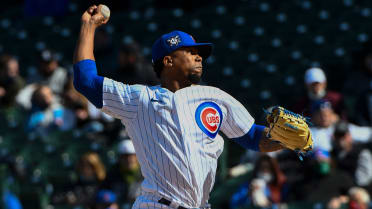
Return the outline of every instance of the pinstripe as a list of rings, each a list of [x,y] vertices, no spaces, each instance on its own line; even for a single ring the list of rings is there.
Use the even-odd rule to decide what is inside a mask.
[[[202,172],[206,174],[206,176],[202,178],[203,182],[205,179],[208,180],[208,173],[209,173],[215,169],[214,166],[210,165],[211,168],[208,169],[208,157],[204,157],[203,160],[202,165],[204,172]],[[206,194],[204,193],[209,193],[209,191],[206,192],[204,186],[210,184],[210,182],[208,182],[203,184],[202,191],[201,203],[205,204],[204,203],[204,198]],[[205,89],[205,91],[197,91],[198,94],[197,97],[202,98],[208,98],[206,90],[208,90],[209,89]],[[203,149],[205,149],[204,139],[205,140],[210,140],[209,137],[205,137],[201,136],[202,140]],[[204,135],[203,131],[202,134],[203,135]],[[204,155],[206,154],[204,153],[203,153]],[[210,94],[209,95],[210,97]]]
[[[106,107],[110,109],[111,109],[115,110],[112,112],[116,112],[116,111],[125,113],[126,111],[126,113],[130,113],[137,114],[137,111],[133,110],[131,111],[123,109],[121,108],[123,107],[118,107],[111,105],[104,104],[104,107]],[[126,115],[128,114],[124,114]]]
[[[112,86],[110,85],[104,85],[105,88],[115,90],[117,92],[121,92],[121,93],[125,92],[130,94],[137,93],[141,92],[143,90],[136,90],[132,90],[128,92],[128,86],[132,87],[130,88],[135,88],[137,87],[139,89],[140,87],[140,85],[130,85],[124,84],[120,85],[116,85],[116,83],[120,83],[112,80],[113,84]]]
[[[163,121],[163,117],[165,116],[164,109],[162,109],[161,113],[162,117],[160,117],[160,125],[165,124],[166,126],[168,125],[167,121]],[[173,157],[173,148],[171,146],[168,148],[167,148],[164,135],[162,137],[165,150],[170,150],[170,151],[172,154]],[[163,163],[163,169],[165,173],[165,176],[167,180],[171,181],[171,185],[173,183],[172,180],[171,176],[170,175],[168,179],[168,176],[165,171],[167,169],[165,168],[164,167],[164,160]],[[169,158],[165,158],[166,162],[167,160],[168,169],[169,173],[167,174],[171,174],[171,169],[170,162]],[[167,134],[165,135],[169,136],[168,128],[163,130],[167,132]],[[167,187],[169,191],[169,185],[167,182]],[[177,180],[178,179],[177,177],[177,173],[176,176]],[[174,158],[173,161],[174,162],[175,162]],[[175,181],[178,182],[178,181],[179,180]],[[159,139],[159,136],[158,137]]]
[[[137,104],[132,104],[130,103],[126,104],[126,103],[116,99],[109,99],[107,98],[104,100],[114,102],[122,105],[129,106],[129,107],[132,106],[136,107],[139,105]]]
[[[139,132],[141,136],[140,138],[135,138],[134,139],[134,145],[135,143],[136,145],[135,141],[136,142],[135,140],[138,139],[142,140],[140,142],[140,146],[144,146],[145,145],[144,141],[145,137],[143,137],[142,133],[143,132],[139,130],[143,130],[141,128],[139,129],[133,129],[136,130],[136,133]],[[148,170],[149,169],[151,168],[149,164],[148,159],[143,159],[144,156],[141,156],[141,159],[146,162]],[[139,149],[144,152],[145,156],[146,156],[150,155],[145,151],[149,148],[147,147],[143,148],[145,149]],[[137,119],[138,127],[141,127],[140,123],[140,119],[138,117]],[[147,177],[147,172],[150,172],[147,170],[145,170],[146,176],[144,177]],[[137,151],[136,149],[136,153],[138,153]]]
[[[113,116],[115,118],[122,119],[120,120],[124,119],[128,119],[127,120],[136,118],[134,117],[127,117],[127,115],[119,114],[113,111],[113,109],[105,108],[107,107],[103,106],[102,111],[109,115]]]
[[[122,112],[137,113],[138,105],[125,105],[124,107],[123,103],[115,102],[111,102],[110,105],[106,104],[103,105],[106,106],[110,108],[114,108]],[[125,109],[122,108],[125,107]],[[108,101],[110,101],[109,99]]]
[[[138,85],[126,85],[110,80],[104,79],[103,110],[109,114],[113,115],[121,120],[128,130],[128,133],[132,139],[145,180],[142,185],[142,190],[147,193],[156,194],[156,196],[139,196],[132,208],[171,208],[158,203],[156,197],[162,197],[176,202],[185,207],[199,207],[208,201],[209,193],[213,186],[217,163],[217,159],[223,149],[223,140],[218,137],[212,139],[197,126],[195,119],[195,111],[200,104],[206,101],[213,101],[221,107],[223,119],[221,123],[221,129],[227,136],[232,137],[242,135],[245,130],[249,128],[253,120],[249,114],[236,100],[217,88],[201,86],[194,86],[185,88],[173,93],[160,87],[149,87]],[[151,101],[154,97],[162,103]]]
[[[187,161],[183,163],[190,168],[191,168],[190,155],[187,155],[187,153],[185,145],[185,140],[180,138],[179,141],[178,141],[181,146],[182,151],[183,155],[183,159],[184,159]],[[173,108],[172,111],[172,119],[173,121],[177,121],[179,124],[178,114],[176,108]],[[190,187],[194,188],[192,183],[191,170],[189,169],[187,170],[188,178],[188,183],[192,186]],[[181,135],[186,132],[185,131],[184,126],[181,126]],[[183,188],[186,188],[186,183],[184,178],[182,178],[183,182]],[[173,100],[172,104],[175,106],[176,106],[175,102]],[[182,108],[184,112],[184,105],[179,106],[182,107]],[[186,192],[184,189],[185,194],[186,196]],[[181,162],[180,159],[179,162]],[[190,196],[189,194],[188,196]]]
[[[185,138],[180,141],[184,144],[183,145],[184,152],[188,160],[189,169],[190,168],[196,168],[193,163],[193,156],[195,156],[191,152],[190,146],[186,146],[190,149],[185,148],[187,147],[185,146],[189,144],[188,139],[189,138]],[[189,182],[185,182],[186,184],[189,183],[193,189],[194,194],[196,189],[197,190],[198,187],[196,186],[198,185],[195,178],[194,177],[196,176],[193,176],[194,170],[190,169],[189,170]],[[186,113],[186,107],[188,107],[187,102],[186,103],[183,99],[187,97],[185,96],[179,96],[176,98],[180,98],[179,104],[180,103],[182,107],[182,111],[179,111],[179,113],[178,117],[183,113]],[[181,126],[182,130],[183,128],[183,132],[182,134],[186,137],[188,136],[187,126]],[[178,120],[180,124],[182,123],[180,117]],[[196,200],[193,199],[192,202],[194,203]],[[197,195],[197,192],[196,194],[193,195]]]
[[[198,163],[196,163],[197,166],[193,165],[198,168],[197,172],[195,172],[197,179],[197,187],[199,195],[200,197],[202,188],[199,187],[201,186],[200,184],[201,174],[203,174],[199,171],[203,170],[201,168],[202,165],[203,167],[202,161],[202,157],[204,156],[196,157],[198,156],[199,156],[197,150],[198,152],[200,148],[197,146],[195,146],[199,148],[196,150],[192,150],[194,159],[196,161],[198,161],[198,157],[199,158],[200,164]],[[198,139],[193,137],[193,136],[190,131],[190,140],[192,140],[190,143],[194,144]],[[191,87],[190,91],[185,91],[185,94],[188,95],[184,98],[190,98],[190,94],[194,93],[193,92],[193,90]],[[194,114],[187,114],[190,118],[186,121],[194,121],[193,116],[194,118]],[[196,125],[191,127],[194,129],[194,133],[198,133]],[[192,111],[190,105],[188,105],[189,110],[188,113],[192,113],[195,111]],[[195,101],[193,101],[194,106],[196,106],[195,103]],[[201,139],[200,141],[202,142],[203,140]],[[202,154],[201,152],[200,155]],[[192,123],[194,122],[190,122]],[[189,123],[188,125],[190,125]],[[190,126],[189,128],[191,128]]]
[[[233,101],[233,98],[229,95],[228,94],[227,99],[232,103],[230,104],[234,104],[234,109],[242,114],[236,114],[236,116],[240,121],[240,123],[241,124],[237,126],[241,131],[241,136],[247,133],[249,131],[244,131],[243,129],[240,125],[247,123],[245,121],[250,118],[242,118],[242,116],[246,116],[248,112],[245,109],[241,104],[234,99],[236,101]]]
[[[195,178],[196,182],[195,181],[197,192],[197,194],[200,195],[200,190],[198,186],[199,185],[200,173],[200,163],[195,163],[196,161],[200,161],[200,158],[196,157],[198,153],[198,149],[192,148],[194,149],[190,149],[191,155],[191,162],[193,167],[195,167],[196,171],[194,171]],[[188,110],[187,109],[185,113],[184,111],[185,117],[186,115],[185,121],[193,121],[192,114],[187,114],[192,112],[189,104],[188,104],[186,100],[184,103],[187,104],[186,107]],[[188,131],[188,143],[193,145],[194,147],[194,141],[198,139],[194,138],[191,132],[192,131]],[[190,98],[190,94],[192,91],[191,87],[190,90],[191,91],[184,91],[185,97],[182,98]],[[194,126],[192,127],[186,127],[189,129],[195,129],[193,130],[196,134],[196,127]],[[188,122],[187,125],[190,125]],[[198,148],[197,145],[196,148]]]
[[[116,94],[117,93],[104,92],[103,96],[104,100],[107,99],[116,99],[114,100],[119,101],[125,104],[138,104],[139,94],[131,94],[127,92],[123,92]]]
[[[229,133],[232,134],[227,136],[238,136],[239,134],[237,130],[236,132],[236,127],[231,124],[232,119],[228,120],[227,116],[228,117],[232,117],[231,116],[230,114],[226,116],[226,120],[225,120],[229,126],[229,128],[225,127],[221,127],[222,130],[226,132],[225,134]],[[216,94],[220,99],[222,101],[225,99],[222,94]],[[224,130],[228,129],[227,130],[227,131]],[[230,131],[231,129],[231,133]],[[233,131],[233,135],[232,133]]]
[[[141,105],[143,106],[142,110],[142,114],[143,118],[142,117],[143,126],[144,127],[139,130],[145,130],[146,135],[147,147],[150,149],[148,150],[153,150],[151,146],[150,145],[149,135],[147,131],[145,121],[148,121],[145,119],[145,115],[149,115],[144,113],[146,113],[144,106],[145,108],[145,105]],[[156,181],[155,183],[156,187],[156,190],[159,190],[159,176],[157,175],[154,176]],[[153,163],[153,160],[154,158],[150,151],[147,156],[147,161],[150,160],[151,160],[151,163]],[[150,164],[148,164],[149,168],[155,170]],[[152,173],[158,173],[159,170],[155,171]],[[147,107],[150,104],[147,100]],[[155,154],[156,156],[156,151]],[[148,98],[147,99],[148,101]]]
[[[164,182],[160,184],[163,186],[163,188],[165,184],[169,192],[169,187],[167,182],[164,178],[165,174],[165,167],[163,153],[160,147],[162,146],[160,143],[160,139],[158,133],[154,127],[152,127],[157,125],[155,124],[158,124],[156,120],[159,117],[156,117],[156,113],[155,112],[154,107],[151,106],[151,102],[149,102],[148,111],[152,111],[153,115],[152,121],[153,120],[155,120],[155,123],[150,123],[151,134],[153,135],[154,133],[152,132],[155,132],[156,135],[156,139],[155,137],[151,137],[153,138],[153,146],[155,150],[155,152],[158,150],[160,154],[160,158],[162,162],[158,165],[156,166],[159,168],[158,172],[162,175],[160,175],[161,182],[162,181]],[[160,169],[161,165],[163,168],[164,169]],[[159,148],[156,148],[156,146],[159,146]],[[157,140],[156,142],[154,141]],[[149,115],[150,117],[150,114]],[[157,142],[159,143],[156,143]]]
[[[127,95],[126,96],[126,92],[114,93],[116,92],[103,92],[103,95],[106,96],[110,95],[111,96],[122,96],[124,98],[138,99],[139,97],[140,96],[135,97],[130,95],[131,94]],[[134,93],[139,93],[143,91],[138,91],[140,92],[136,92]]]
[[[201,156],[203,157],[200,157],[200,162],[201,166],[202,174],[208,173],[208,170],[205,169],[206,165],[205,164],[205,160],[206,160],[205,156]],[[198,136],[199,134],[201,135],[200,137],[202,148],[203,150],[204,148],[204,140],[208,140],[208,138],[203,138],[203,132],[196,132],[196,137],[199,138]],[[195,108],[197,105],[196,105],[198,102],[199,104],[201,99],[198,99],[196,102],[194,99],[194,104]],[[200,97],[200,91],[197,91],[197,92],[199,95],[199,96],[195,96],[194,94],[194,98],[201,98],[203,97]],[[201,189],[200,193],[203,194],[203,187],[201,187]],[[190,92],[193,94],[195,93],[195,90],[194,90]],[[204,177],[199,180],[203,181],[204,179]],[[203,151],[201,154],[201,155],[205,155]],[[202,186],[203,184],[203,182],[199,182],[201,183]],[[197,126],[193,126],[196,128],[197,128]],[[194,115],[193,116],[194,118]]]
[[[240,119],[240,123],[239,123],[238,127],[242,129],[242,136],[243,135],[247,133],[250,128],[251,127],[247,125],[251,123],[252,123],[252,117],[248,117],[250,116],[248,112],[241,103],[234,99],[232,96],[228,95],[228,98],[232,104],[235,104],[234,109],[237,109],[235,110],[239,112],[242,114],[237,114],[236,116]],[[246,130],[243,129],[244,127]],[[250,121],[247,121],[248,120]]]
[[[203,198],[201,201],[202,203],[206,203],[208,201],[209,197],[209,191],[207,191],[206,193],[205,188],[203,188]],[[200,90],[199,92],[200,94],[199,93],[199,98],[206,98],[207,96],[208,95],[215,95],[210,93],[210,92],[212,89],[210,88],[208,92],[209,94],[207,94],[207,91],[201,92]],[[213,185],[213,184],[210,180],[210,178],[208,178],[207,179],[208,182],[205,184],[203,185]],[[217,167],[213,166],[213,169],[210,170],[216,170]],[[215,173],[213,173],[213,176],[215,176]],[[204,196],[205,196],[207,197],[204,198]],[[207,138],[206,138],[207,140],[209,139]],[[210,164],[207,162],[206,162],[206,163]],[[203,94],[204,92],[204,96]],[[207,157],[206,159],[208,159]],[[208,175],[206,176],[208,177]]]
[[[161,112],[162,116],[161,118],[160,116],[160,124],[166,125],[164,126],[167,127],[163,130],[166,131],[166,136],[170,136],[169,131],[169,123],[167,120],[163,120],[163,118],[168,118],[168,116],[164,109],[163,108]],[[168,146],[170,147],[167,149],[165,139],[165,137],[163,137],[163,142],[166,150],[170,150],[172,156],[173,162],[175,162],[178,160],[174,159],[174,150],[172,146]],[[170,163],[170,159],[167,158],[168,167],[170,176],[169,176],[168,180],[172,182],[170,183],[173,184],[173,181],[171,168]],[[172,174],[174,175],[176,180],[175,184],[177,184],[177,187],[180,188],[178,178],[178,174],[176,173]],[[169,185],[167,183],[167,185],[169,189]],[[180,164],[179,167],[181,167]]]

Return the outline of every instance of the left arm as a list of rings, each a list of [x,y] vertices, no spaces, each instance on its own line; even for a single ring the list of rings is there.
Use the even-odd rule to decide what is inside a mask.
[[[262,134],[262,136],[259,143],[259,148],[260,152],[272,152],[280,150],[286,148],[279,143],[268,138],[267,136],[268,128],[265,128]]]
[[[268,138],[267,136],[268,128],[264,126],[253,124],[249,132],[241,137],[232,139],[234,142],[247,149],[251,149],[256,151],[265,152],[271,152],[279,150],[284,148],[281,144]]]
[[[267,138],[268,128],[264,126],[254,124],[254,120],[253,118],[242,104],[234,98],[228,94],[222,91],[218,92],[221,98],[221,102],[226,109],[226,113],[224,118],[221,127],[222,132],[224,132],[226,136],[230,138],[241,146],[247,149],[250,149],[261,152],[270,152],[279,150],[285,148],[274,140]]]

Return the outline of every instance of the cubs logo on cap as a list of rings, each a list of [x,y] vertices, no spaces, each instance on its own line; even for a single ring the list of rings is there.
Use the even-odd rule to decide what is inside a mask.
[[[204,102],[197,107],[195,114],[195,119],[197,123],[197,124],[202,131],[211,138],[215,138],[220,128],[222,121],[223,117],[222,112],[220,108],[216,103],[212,102]]]
[[[173,46],[177,46],[181,41],[180,37],[179,36],[179,35],[175,36],[174,36],[168,39],[167,42],[171,47]]]

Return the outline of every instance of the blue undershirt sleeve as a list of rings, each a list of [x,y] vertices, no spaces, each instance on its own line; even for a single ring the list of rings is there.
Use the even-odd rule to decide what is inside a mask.
[[[74,70],[74,80],[73,82],[75,89],[83,95],[93,104],[98,108],[102,108],[103,104],[102,96],[103,92],[103,83],[104,77],[97,75],[97,71],[96,64],[94,60],[87,59],[78,62],[73,66]]]
[[[244,135],[240,137],[231,139],[234,141],[234,142],[247,149],[251,149],[257,151],[259,151],[259,142],[262,136],[262,134],[265,128],[265,126],[264,126],[253,124],[253,125],[249,131]]]

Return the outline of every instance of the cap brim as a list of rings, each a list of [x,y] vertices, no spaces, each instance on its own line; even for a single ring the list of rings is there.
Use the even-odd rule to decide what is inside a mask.
[[[187,45],[182,47],[196,47],[198,49],[200,56],[204,59],[208,58],[211,54],[212,53],[213,45],[212,43],[196,43],[192,45]]]

